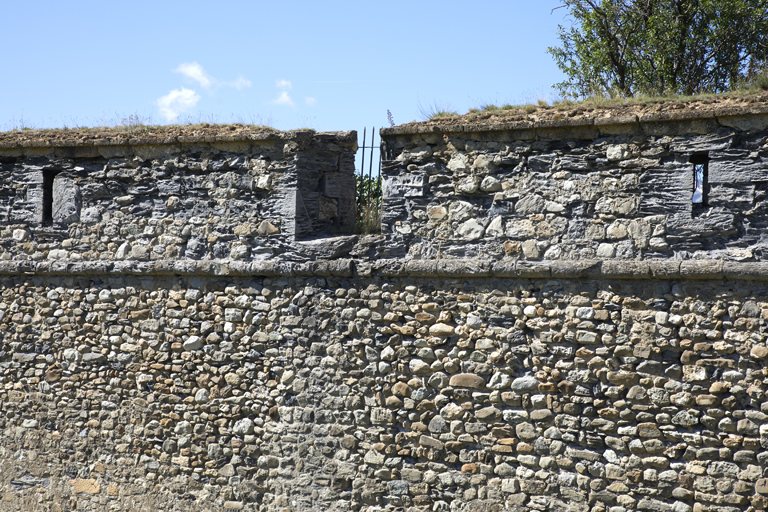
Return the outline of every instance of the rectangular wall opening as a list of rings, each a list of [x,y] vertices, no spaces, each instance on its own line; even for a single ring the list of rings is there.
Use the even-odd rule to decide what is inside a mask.
[[[692,155],[689,161],[693,166],[693,182],[691,202],[694,206],[706,206],[708,193],[708,166],[709,158],[708,153],[697,153]]]
[[[53,189],[55,177],[60,173],[60,171],[47,169],[43,171],[43,183],[42,206],[42,225],[49,225],[53,224]]]

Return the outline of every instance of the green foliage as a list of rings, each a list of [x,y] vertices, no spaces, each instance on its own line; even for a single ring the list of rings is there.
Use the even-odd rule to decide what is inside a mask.
[[[382,183],[381,176],[372,176],[356,175],[356,219],[355,232],[365,234],[380,233],[381,229]]]
[[[705,92],[721,92],[736,89],[743,83],[759,75],[766,69],[768,46],[768,0],[562,0],[574,22],[569,27],[559,26],[561,46],[547,49],[568,79],[556,86],[564,96],[585,97],[597,95],[631,97],[639,94],[657,96],[676,94],[690,95]]]

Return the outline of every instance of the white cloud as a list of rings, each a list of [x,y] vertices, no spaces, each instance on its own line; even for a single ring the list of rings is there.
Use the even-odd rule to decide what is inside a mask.
[[[236,80],[231,82],[223,82],[207,74],[201,65],[196,62],[183,63],[173,70],[175,73],[179,73],[196,82],[202,87],[207,90],[211,90],[220,87],[231,87],[240,90],[250,87],[252,84],[250,80],[240,77]]]
[[[179,115],[193,108],[201,98],[194,90],[183,88],[172,90],[166,95],[159,98],[156,102],[162,116],[168,121],[173,121],[179,117]]]
[[[242,77],[238,77],[236,81],[228,83],[222,84],[236,88],[237,90],[241,90],[245,88],[251,87],[252,84],[251,81],[246,79]]]
[[[202,87],[207,89],[211,87],[215,84],[216,80],[209,76],[197,62],[193,62],[189,63],[182,63],[173,71],[181,74],[197,82]]]
[[[293,101],[290,97],[287,91],[282,91],[280,95],[276,99],[271,102],[278,105],[284,105],[293,107],[295,105]]]
[[[316,101],[316,99],[312,97],[306,97],[305,100],[306,104],[310,106],[311,106],[315,105]]]
[[[276,80],[276,87],[283,90],[282,91],[279,96],[274,100],[271,103],[278,105],[282,105],[294,107],[295,104],[288,92],[292,87],[292,85],[290,81],[283,79],[279,80]]]

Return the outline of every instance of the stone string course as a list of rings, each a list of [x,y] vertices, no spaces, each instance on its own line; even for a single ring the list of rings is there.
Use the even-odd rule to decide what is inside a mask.
[[[307,511],[396,511],[751,512],[768,508],[768,263],[763,258],[763,161],[768,133],[762,112],[684,113],[668,119],[561,122],[523,127],[400,127],[385,131],[384,235],[359,237],[343,231],[354,201],[349,189],[355,134],[265,133],[236,140],[194,138],[4,143],[0,154],[0,433],[0,510]],[[709,205],[703,212],[690,206],[692,155],[709,154]]]

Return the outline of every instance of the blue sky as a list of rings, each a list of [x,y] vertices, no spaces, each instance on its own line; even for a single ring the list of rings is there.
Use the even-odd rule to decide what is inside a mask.
[[[200,122],[267,124],[279,129],[341,130],[388,126],[387,108],[397,124],[421,119],[420,111],[436,106],[463,112],[485,104],[526,103],[555,98],[551,85],[564,79],[545,49],[557,44],[557,24],[567,22],[558,0],[390,1],[386,2],[344,1],[142,1],[119,2],[26,0],[6,2],[0,40],[4,49],[4,79],[0,81],[0,129],[117,125],[133,116],[148,124]]]

